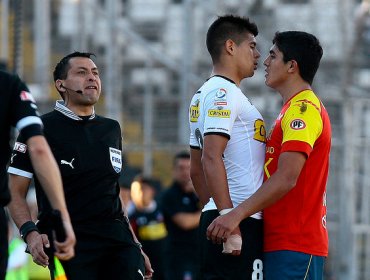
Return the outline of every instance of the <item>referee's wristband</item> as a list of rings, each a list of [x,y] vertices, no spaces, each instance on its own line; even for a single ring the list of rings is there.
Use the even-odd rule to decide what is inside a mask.
[[[223,209],[219,211],[220,216],[221,215],[224,215],[232,211],[234,209],[232,208],[225,208],[227,209]]]
[[[20,235],[26,244],[26,238],[28,235],[30,233],[34,231],[40,232],[39,231],[35,223],[31,221],[27,221],[20,227],[19,232],[20,230]]]

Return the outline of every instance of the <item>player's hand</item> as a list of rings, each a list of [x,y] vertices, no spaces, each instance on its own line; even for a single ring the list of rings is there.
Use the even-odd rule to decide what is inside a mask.
[[[231,255],[236,256],[240,255],[242,246],[242,239],[240,229],[238,226],[230,235],[227,239],[223,244],[223,249],[222,253]]]
[[[230,235],[238,226],[241,220],[236,215],[235,208],[234,210],[224,215],[218,217],[208,226],[207,231],[207,238],[211,240],[212,240],[213,243],[220,244],[227,241],[227,239]]]
[[[66,239],[64,242],[60,242],[54,241],[55,253],[54,253],[56,257],[57,257],[61,260],[68,260],[74,257],[74,247],[76,243],[76,240],[74,232],[71,223],[68,221],[63,220],[63,223],[66,235]]]
[[[39,265],[45,267],[49,265],[49,258],[45,252],[43,247],[49,248],[50,246],[49,240],[46,234],[41,234],[36,231],[33,231],[27,235],[26,239],[29,251],[32,256],[34,262]]]
[[[144,258],[145,262],[145,272],[144,279],[151,279],[153,276],[154,270],[152,269],[150,261],[148,257],[144,252],[142,249],[141,252]]]

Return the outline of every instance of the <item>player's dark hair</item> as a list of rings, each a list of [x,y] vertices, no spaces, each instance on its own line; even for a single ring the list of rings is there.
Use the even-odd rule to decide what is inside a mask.
[[[190,153],[187,151],[182,151],[178,153],[177,153],[174,158],[173,165],[174,163],[174,167],[176,165],[178,160],[181,159],[190,159]]]
[[[91,56],[95,56],[95,54],[94,53],[84,52],[78,52],[76,51],[62,58],[57,64],[53,72],[53,74],[54,82],[59,79],[61,79],[63,80],[67,78],[67,75],[70,68],[70,64],[69,63],[70,59],[77,57],[91,58]]]
[[[297,62],[302,79],[309,83],[311,85],[313,81],[315,75],[317,71],[323,54],[323,50],[318,39],[313,35],[305,32],[299,31],[287,31],[283,32],[276,32],[273,42],[282,53],[283,55],[283,60],[285,63],[289,61],[294,60]]]
[[[213,62],[217,62],[221,54],[222,48],[225,42],[229,39],[233,40],[237,45],[241,44],[245,38],[245,33],[250,33],[257,37],[258,33],[258,29],[256,24],[252,22],[247,18],[231,15],[226,15],[222,16],[219,16],[218,19],[213,22],[209,28],[207,33],[206,42],[207,48],[211,56]]]

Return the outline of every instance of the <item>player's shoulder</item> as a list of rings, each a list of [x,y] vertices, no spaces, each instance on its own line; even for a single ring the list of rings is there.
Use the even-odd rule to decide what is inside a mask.
[[[313,107],[319,111],[321,111],[322,104],[318,96],[311,90],[304,90],[293,97],[291,101],[291,105],[301,107],[299,108],[303,109],[306,107]]]

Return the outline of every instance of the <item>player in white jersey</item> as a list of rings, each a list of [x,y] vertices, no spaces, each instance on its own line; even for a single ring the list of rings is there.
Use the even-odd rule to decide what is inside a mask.
[[[263,228],[261,212],[246,218],[226,241],[220,239],[217,245],[206,239],[206,231],[209,224],[218,216],[226,213],[252,195],[261,185],[263,181],[263,167],[265,155],[265,128],[262,116],[240,89],[240,83],[244,78],[253,76],[260,54],[256,48],[257,26],[246,18],[237,17],[229,15],[218,18],[210,27],[207,34],[207,47],[211,55],[213,63],[213,76],[209,78],[193,97],[189,109],[191,160],[191,175],[193,183],[201,202],[204,206],[200,221],[201,263],[201,279],[262,279],[262,250]]]

